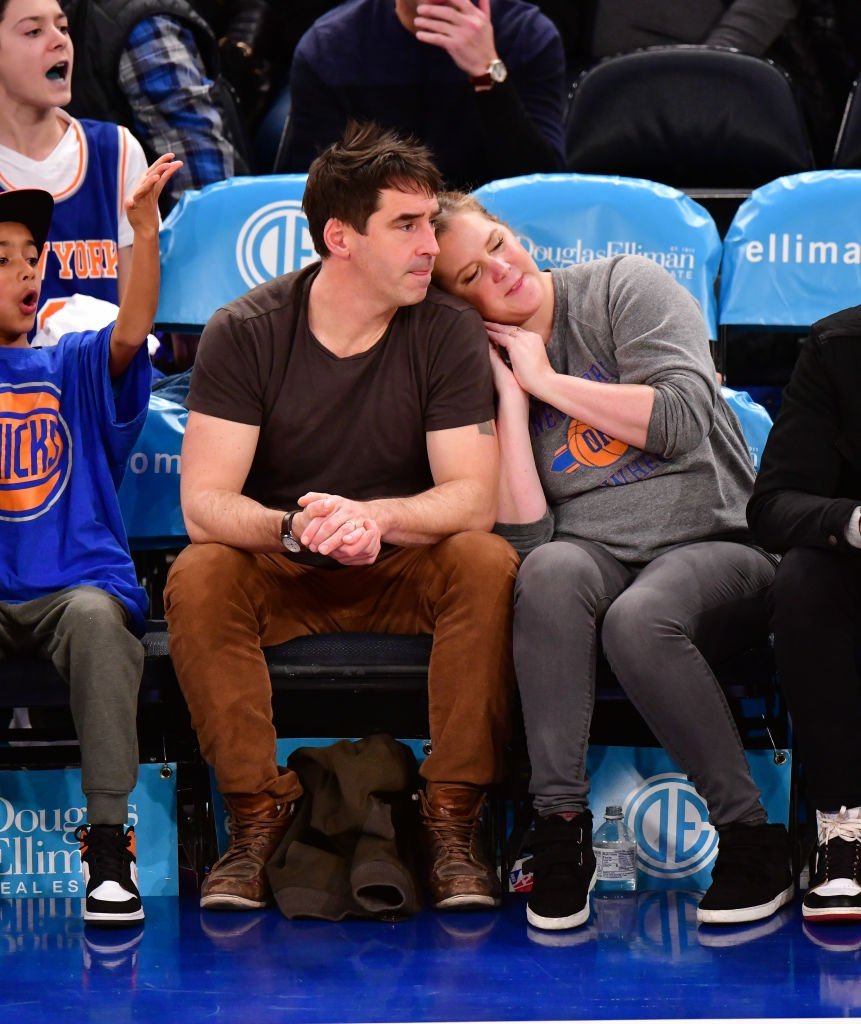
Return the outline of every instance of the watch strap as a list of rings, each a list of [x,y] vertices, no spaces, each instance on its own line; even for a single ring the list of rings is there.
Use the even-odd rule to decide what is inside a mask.
[[[292,527],[294,518],[302,509],[295,509],[285,513],[282,519],[281,528],[281,535],[282,537],[286,536],[298,542],[300,540],[293,534]]]

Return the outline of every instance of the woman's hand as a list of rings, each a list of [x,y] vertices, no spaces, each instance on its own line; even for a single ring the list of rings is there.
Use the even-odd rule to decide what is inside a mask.
[[[555,372],[549,362],[544,341],[539,334],[517,327],[485,321],[485,327],[493,345],[507,353],[511,364],[511,372],[519,387],[528,394],[542,397],[542,391],[546,390],[548,382],[555,376]]]

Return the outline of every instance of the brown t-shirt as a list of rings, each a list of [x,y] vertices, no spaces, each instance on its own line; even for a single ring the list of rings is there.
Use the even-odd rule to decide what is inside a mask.
[[[319,263],[270,281],[218,310],[206,325],[196,358],[187,405],[191,411],[261,427],[257,451],[242,493],[269,507],[291,509],[302,494],[314,490],[341,494],[358,500],[414,495],[434,485],[427,456],[426,433],[483,422],[494,418],[493,388],[485,331],[478,313],[465,302],[431,287],[424,302],[398,309],[384,336],[369,351],[340,359],[319,343],[309,329],[307,313],[308,293]]]

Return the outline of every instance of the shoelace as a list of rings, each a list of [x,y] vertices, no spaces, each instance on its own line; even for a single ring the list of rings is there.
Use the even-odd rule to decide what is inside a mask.
[[[843,806],[838,816],[820,819],[819,841],[822,847],[821,863],[817,865],[822,874],[824,880],[840,878],[850,878],[856,881],[861,880],[861,819],[848,819],[845,815],[847,809]]]
[[[827,844],[833,839],[838,838],[850,842],[861,842],[861,819],[850,819],[846,817],[846,807],[842,807],[838,815],[833,817],[821,818],[819,842]]]
[[[428,828],[437,839],[443,840],[450,849],[462,844],[464,848],[469,849],[476,823],[472,820],[467,819],[426,816],[424,820]]]
[[[122,882],[125,865],[130,858],[129,848],[131,840],[131,835],[91,827],[79,826],[74,833],[76,839],[81,843],[86,836],[87,857],[91,864],[91,873],[101,879]]]
[[[264,849],[272,840],[273,832],[283,826],[283,819],[279,817],[268,820],[261,820],[257,818],[234,818],[230,847],[225,859],[229,860],[236,856],[247,854],[255,855],[259,849]]]

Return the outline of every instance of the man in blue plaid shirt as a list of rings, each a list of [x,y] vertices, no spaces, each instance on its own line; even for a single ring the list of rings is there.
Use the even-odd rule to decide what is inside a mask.
[[[231,176],[237,171],[237,155],[226,125],[221,94],[214,81],[218,74],[217,44],[208,23],[184,0],[165,0],[160,13],[150,14],[152,7],[132,0],[64,0],[76,52],[70,113],[128,125],[148,152],[173,152],[184,165],[165,190],[166,205],[173,205],[187,188],[197,188]]]
[[[222,115],[212,97],[213,81],[206,76],[195,39],[191,30],[172,17],[161,15],[139,21],[128,37],[126,48],[120,59],[118,82],[132,110],[132,129],[148,151],[172,152],[184,165],[166,189],[175,202],[186,188],[196,188],[234,175],[234,148],[225,136]]]

